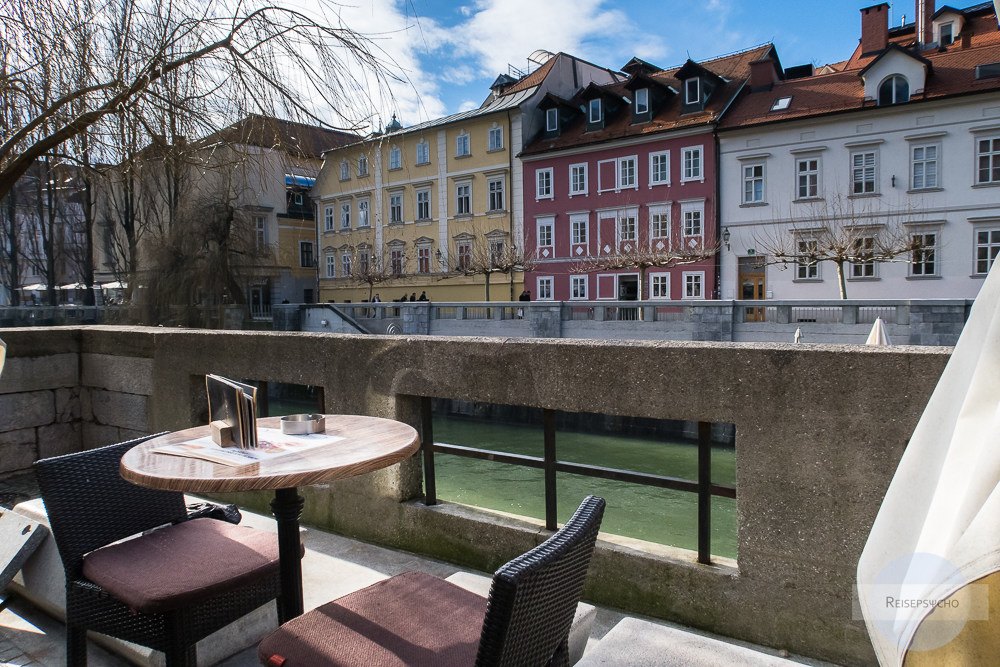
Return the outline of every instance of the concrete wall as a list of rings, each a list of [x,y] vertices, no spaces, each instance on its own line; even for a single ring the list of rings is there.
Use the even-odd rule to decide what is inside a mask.
[[[634,341],[551,340],[231,332],[142,328],[78,328],[0,329],[0,335],[8,344],[8,367],[0,381],[0,437],[16,456],[0,458],[7,471],[26,467],[33,457],[53,453],[45,426],[61,424],[60,448],[100,446],[135,433],[188,427],[205,419],[203,374],[213,372],[234,377],[323,386],[329,412],[362,413],[419,424],[419,395],[618,415],[732,423],[736,430],[738,559],[699,566],[693,552],[603,535],[584,596],[596,602],[843,664],[876,664],[863,623],[850,619],[856,562],[901,453],[951,352],[948,348]],[[487,571],[545,538],[538,522],[500,516],[451,504],[426,507],[421,502],[421,465],[418,458],[364,477],[305,488],[304,523]],[[237,497],[251,507],[266,508],[267,494]],[[57,407],[72,402],[74,386],[79,394],[79,414]]]
[[[972,301],[963,299],[929,299],[925,300],[645,301],[577,301],[416,303],[359,305],[338,303],[335,307],[372,333],[455,336],[501,336],[543,338],[570,338],[744,342],[793,342],[798,331],[804,343],[865,343],[877,315],[882,317],[892,343],[915,345],[954,345],[963,329]],[[274,330],[293,330],[288,319],[276,316]],[[749,309],[765,313],[760,322],[746,316]],[[324,327],[301,325],[303,331],[332,331]]]

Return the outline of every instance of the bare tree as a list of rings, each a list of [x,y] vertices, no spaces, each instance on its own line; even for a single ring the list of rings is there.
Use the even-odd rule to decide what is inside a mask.
[[[268,115],[294,116],[322,124],[319,114],[332,113],[332,125],[355,127],[372,112],[351,107],[352,101],[370,97],[359,93],[362,85],[371,83],[384,89],[390,77],[383,57],[370,41],[341,23],[334,4],[321,0],[313,5],[312,14],[290,7],[264,6],[255,8],[222,0],[179,0],[167,4],[114,0],[96,7],[85,1],[68,3],[57,0],[5,0],[0,19],[3,37],[0,47],[0,103],[5,121],[0,128],[0,197],[4,196],[38,159],[59,152],[68,140],[84,132],[92,137],[90,149],[103,160],[104,141],[115,135],[115,119],[140,129],[144,120],[172,107],[189,116],[195,113],[204,130],[221,127],[233,107],[245,112],[247,104]],[[166,93],[171,76],[193,76],[191,94],[180,98]],[[309,99],[327,100],[333,109],[321,111],[309,107]]]
[[[571,270],[575,273],[590,273],[601,271],[638,270],[639,274],[637,300],[643,300],[649,297],[643,293],[649,269],[662,268],[666,269],[691,264],[710,259],[716,255],[719,250],[717,245],[706,247],[700,244],[693,247],[669,243],[660,248],[651,248],[638,247],[640,244],[629,244],[629,248],[621,247],[610,253],[582,259],[574,264]]]
[[[352,265],[351,272],[348,278],[368,287],[368,302],[372,301],[376,287],[386,285],[392,281],[405,275],[402,270],[405,266],[405,253],[401,258],[400,266],[393,266],[392,258],[382,253],[374,252],[370,244],[364,243],[357,248],[352,256]]]
[[[490,233],[471,240],[468,254],[459,256],[453,261],[454,269],[450,275],[465,276],[484,276],[485,300],[490,302],[491,278],[508,275],[510,284],[510,301],[516,300],[514,283],[516,274],[530,271],[534,265],[534,257],[523,248],[516,247],[509,242],[507,235]],[[446,273],[445,278],[450,277]]]
[[[934,261],[934,248],[925,242],[924,234],[908,231],[905,223],[914,222],[915,214],[912,209],[893,210],[862,205],[848,197],[838,196],[815,208],[807,219],[787,225],[770,225],[755,231],[754,238],[760,265],[794,266],[808,278],[821,263],[828,262],[836,266],[841,299],[847,299],[846,279],[849,269],[852,277],[873,277],[876,264],[892,262]]]

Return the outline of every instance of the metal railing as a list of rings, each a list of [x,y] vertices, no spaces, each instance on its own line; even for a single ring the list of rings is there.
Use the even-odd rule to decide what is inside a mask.
[[[544,456],[540,457],[434,442],[432,402],[431,397],[421,397],[421,444],[425,481],[425,505],[437,504],[434,454],[442,453],[538,469],[544,471],[545,516],[546,530],[557,530],[556,501],[556,473],[566,473],[618,481],[665,489],[696,493],[698,497],[698,563],[711,564],[711,496],[736,499],[736,487],[711,483],[711,422],[698,422],[698,470],[697,481],[565,461],[557,459],[556,440],[556,410],[543,409]]]

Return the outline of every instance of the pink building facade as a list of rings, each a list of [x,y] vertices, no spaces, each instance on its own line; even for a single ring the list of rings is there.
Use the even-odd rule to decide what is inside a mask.
[[[540,131],[519,156],[524,166],[524,247],[534,260],[524,282],[536,300],[685,300],[718,298],[718,182],[716,126],[731,103],[750,81],[751,63],[768,61],[771,72],[780,67],[773,46],[763,46],[699,63],[690,61],[669,71],[635,58],[624,67],[622,80],[603,85],[589,84],[567,100],[549,94],[538,105]]]
[[[717,284],[716,263],[713,258],[673,267],[649,267],[642,278],[639,267],[615,269],[601,266],[601,257],[632,253],[635,247],[655,252],[682,245],[690,249],[711,247],[717,242],[715,140],[711,131],[672,137],[654,136],[641,142],[623,141],[588,150],[568,150],[522,158],[525,166],[525,246],[535,258],[533,270],[527,273],[525,284],[534,299],[571,300],[698,299],[713,298]]]

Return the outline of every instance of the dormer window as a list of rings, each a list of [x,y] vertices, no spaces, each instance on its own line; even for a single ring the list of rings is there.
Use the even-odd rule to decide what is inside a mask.
[[[700,101],[700,79],[696,78],[685,80],[685,104],[698,104]]]
[[[601,123],[601,101],[599,98],[590,100],[589,106],[588,123]]]
[[[558,108],[550,108],[546,110],[546,131],[550,132],[554,132],[558,130]]]
[[[945,23],[940,25],[939,46],[946,46],[951,45],[954,41],[954,35],[953,33],[954,23]]]
[[[648,89],[644,88],[635,91],[635,114],[637,115],[647,113],[649,109],[648,99],[649,95]]]
[[[905,77],[898,75],[894,75],[889,77],[880,84],[878,91],[878,106],[884,106],[909,102],[909,85]]]

